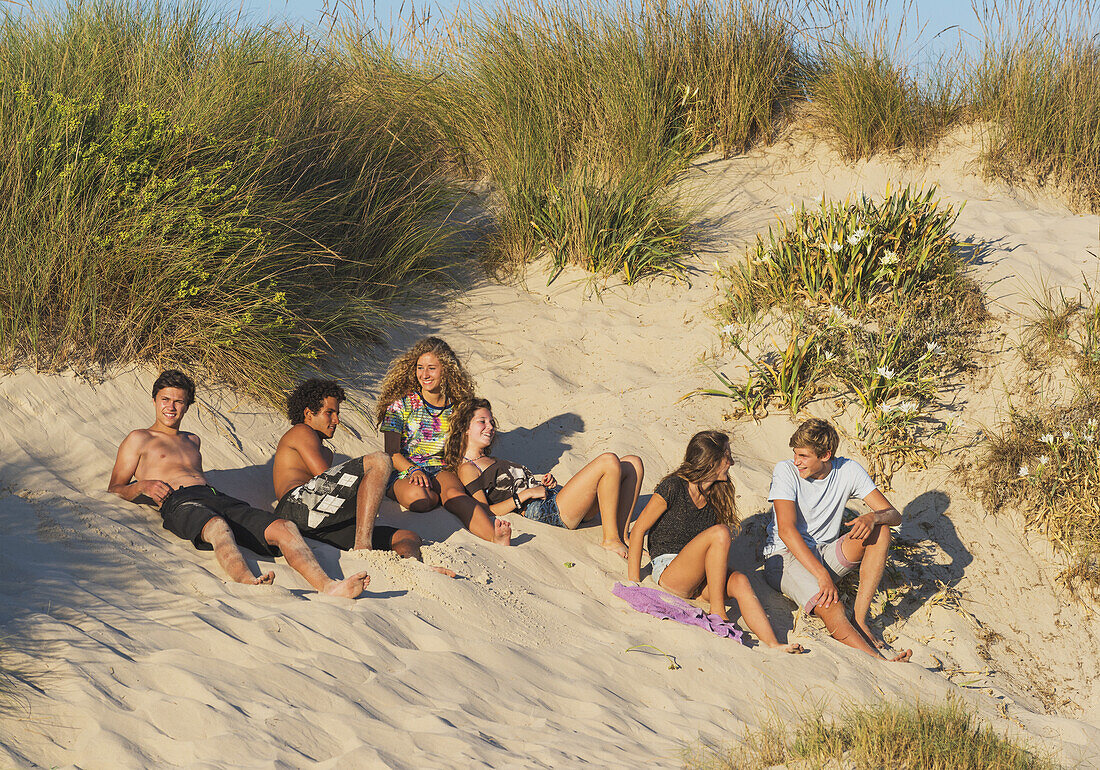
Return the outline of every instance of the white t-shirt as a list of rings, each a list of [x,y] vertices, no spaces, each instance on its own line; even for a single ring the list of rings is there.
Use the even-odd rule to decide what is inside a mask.
[[[781,462],[774,468],[768,501],[786,500],[795,501],[797,530],[811,549],[822,543],[828,543],[838,537],[846,503],[853,497],[863,499],[877,488],[866,471],[858,462],[842,457],[833,457],[831,470],[824,479],[808,480],[801,477],[792,459]],[[773,514],[767,530],[767,538],[763,553],[765,557],[787,549],[778,533],[773,505]]]

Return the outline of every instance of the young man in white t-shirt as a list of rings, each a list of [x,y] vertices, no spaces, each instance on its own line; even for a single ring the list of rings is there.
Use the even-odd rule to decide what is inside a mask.
[[[803,610],[821,617],[833,639],[881,658],[879,648],[886,646],[871,629],[868,620],[871,602],[882,578],[890,545],[890,527],[901,524],[901,517],[858,462],[835,455],[840,440],[835,428],[823,419],[813,418],[801,424],[789,441],[795,457],[780,463],[775,467],[769,497],[774,512],[764,549],[765,577],[770,585],[798,603]],[[856,628],[847,618],[834,581],[858,568],[859,584],[854,606]],[[846,503],[855,496],[861,499],[873,510],[845,524],[847,532],[841,535],[842,519]],[[891,660],[907,662],[912,652],[908,649]]]

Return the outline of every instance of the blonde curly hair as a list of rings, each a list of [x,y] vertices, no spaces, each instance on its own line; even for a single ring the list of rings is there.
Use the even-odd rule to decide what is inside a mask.
[[[442,369],[442,388],[446,400],[451,403],[467,400],[474,396],[474,386],[473,381],[449,345],[438,337],[428,337],[416,342],[410,350],[392,361],[382,382],[375,410],[376,425],[381,426],[390,405],[412,393],[420,392],[416,374],[416,366],[420,357],[427,353],[432,353],[439,359]]]

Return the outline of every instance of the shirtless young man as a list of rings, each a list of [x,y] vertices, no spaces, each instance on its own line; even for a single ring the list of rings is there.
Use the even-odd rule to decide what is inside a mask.
[[[767,529],[764,570],[766,582],[799,604],[804,611],[821,617],[832,638],[881,659],[885,644],[867,622],[871,603],[883,575],[891,540],[891,527],[901,523],[901,517],[858,462],[835,455],[840,441],[836,429],[825,420],[813,418],[801,424],[789,441],[794,459],[780,462],[774,470],[769,496],[775,514]],[[834,581],[857,569],[860,577],[854,605],[855,626],[848,620]],[[853,497],[859,497],[873,510],[847,523],[842,522],[846,502]],[[889,659],[899,662],[908,661],[913,651],[906,650]],[[849,531],[840,535],[842,523]]]
[[[422,539],[411,530],[375,525],[375,518],[392,469],[389,454],[378,452],[352,459],[332,468],[333,452],[323,444],[323,440],[332,438],[340,421],[340,405],[345,399],[344,390],[332,380],[309,379],[296,387],[287,397],[287,415],[292,425],[279,442],[273,461],[273,481],[279,501],[274,514],[295,523],[304,536],[324,542],[344,550],[391,550],[403,557],[421,560]],[[454,577],[454,573],[440,568],[432,568]]]
[[[275,556],[280,555],[316,589],[330,595],[356,599],[371,581],[365,571],[341,580],[334,580],[326,574],[293,523],[223,494],[208,485],[203,474],[199,438],[194,434],[180,430],[180,424],[194,398],[195,386],[191,379],[177,370],[167,370],[158,377],[152,388],[156,422],[149,428],[132,431],[121,443],[107,490],[129,501],[157,505],[165,528],[203,550],[213,549],[218,561],[233,581],[248,584],[268,584],[274,581],[273,571],[255,578],[245,561],[238,543],[261,555]]]

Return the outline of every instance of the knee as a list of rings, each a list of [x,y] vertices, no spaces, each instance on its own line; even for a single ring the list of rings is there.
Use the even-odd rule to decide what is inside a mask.
[[[393,536],[390,549],[402,556],[412,556],[418,553],[423,543],[422,537],[410,530],[401,529],[396,531]]]
[[[277,544],[284,543],[296,537],[301,538],[300,533],[296,524],[290,520],[284,519],[277,519],[267,529],[265,533],[272,544]]]
[[[730,527],[724,524],[717,524],[707,530],[707,534],[715,545],[729,547],[732,542],[732,537]]]
[[[602,469],[607,472],[621,472],[621,466],[619,457],[614,452],[605,452],[598,456],[596,459]]]
[[[409,511],[416,512],[426,512],[434,509],[439,503],[438,498],[429,490],[420,489],[409,495],[407,500],[404,504]]]
[[[212,545],[219,539],[231,534],[230,528],[226,520],[220,516],[214,516],[208,520],[201,530],[201,538],[206,542]]]
[[[638,479],[641,480],[644,474],[644,467],[641,458],[635,455],[629,455],[621,458],[621,463],[631,466]]]
[[[391,472],[393,467],[391,456],[383,452],[377,452],[363,456],[362,461],[365,474],[377,472],[377,473],[387,475]]]
[[[728,586],[730,593],[738,593],[747,590],[751,590],[751,584],[746,575],[737,571],[731,571],[728,581]]]

